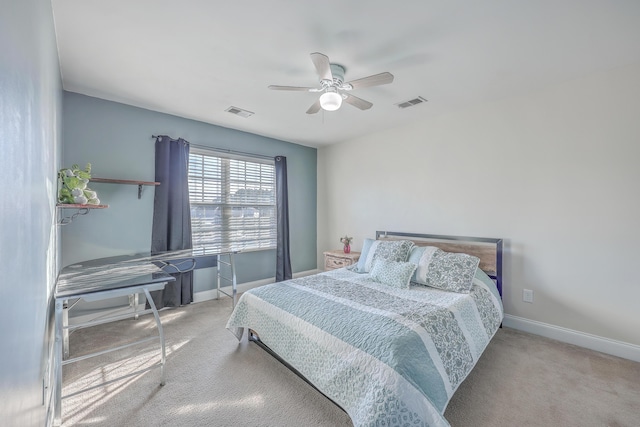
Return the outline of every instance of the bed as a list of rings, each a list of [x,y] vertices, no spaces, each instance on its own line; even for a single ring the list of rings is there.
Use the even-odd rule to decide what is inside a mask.
[[[375,239],[364,240],[360,261],[353,266],[255,288],[242,294],[226,326],[241,340],[246,335],[282,362],[343,409],[349,415],[355,426],[384,425],[449,426],[443,414],[453,394],[472,369],[501,324],[503,318],[502,297],[502,240],[498,239],[385,232],[378,231]]]

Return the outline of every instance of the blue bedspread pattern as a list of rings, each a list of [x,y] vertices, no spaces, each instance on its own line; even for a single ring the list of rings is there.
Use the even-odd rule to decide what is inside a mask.
[[[241,297],[227,325],[241,339],[244,328],[255,329],[263,342],[312,382],[317,388],[347,411],[355,426],[448,426],[442,415],[453,393],[471,370],[502,321],[502,305],[492,281],[477,275],[470,294],[460,294],[419,286],[403,289],[393,288],[372,281],[368,275],[341,269],[253,289]]]

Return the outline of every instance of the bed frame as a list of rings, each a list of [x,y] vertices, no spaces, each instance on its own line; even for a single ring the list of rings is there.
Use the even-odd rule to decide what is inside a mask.
[[[248,328],[248,341],[256,344],[277,360],[287,368],[321,394],[344,412],[347,413],[340,405],[320,390],[300,372],[281,357],[269,347],[261,341],[257,333],[253,329]]]
[[[376,240],[411,240],[416,246],[435,246],[447,252],[465,253],[480,258],[479,267],[491,278],[496,281],[497,287],[501,297],[502,295],[502,256],[503,240],[494,238],[483,238],[443,235],[421,234],[398,232],[376,231]],[[257,333],[248,327],[248,341],[255,343],[333,403],[339,408],[344,411],[342,407],[321,391],[301,373],[282,358],[261,341]]]

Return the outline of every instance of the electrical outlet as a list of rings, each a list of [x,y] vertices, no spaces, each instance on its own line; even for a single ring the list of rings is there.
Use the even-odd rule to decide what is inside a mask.
[[[525,289],[523,289],[523,301],[529,303],[533,303],[534,298],[533,294],[533,290]]]

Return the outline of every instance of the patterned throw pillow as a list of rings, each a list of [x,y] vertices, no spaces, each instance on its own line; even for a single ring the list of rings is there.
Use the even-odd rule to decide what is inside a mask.
[[[408,258],[410,252],[414,245],[411,241],[407,240],[387,241],[365,239],[358,263],[358,273],[366,273],[370,272],[374,264],[378,259],[382,259],[400,262],[405,262]]]
[[[375,262],[369,277],[378,282],[393,287],[407,289],[410,287],[410,280],[417,266],[413,263],[392,261],[384,259],[380,259]]]
[[[412,281],[421,284],[449,291],[461,293],[469,293],[472,287],[474,277],[480,261],[477,257],[461,253],[449,253],[432,246],[422,247],[416,271]],[[414,263],[418,252],[415,251],[409,259]]]

